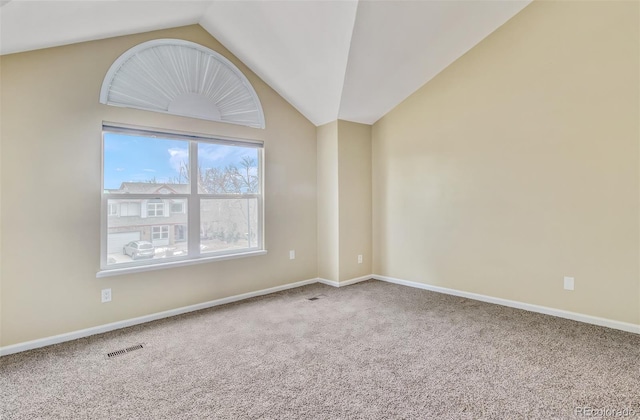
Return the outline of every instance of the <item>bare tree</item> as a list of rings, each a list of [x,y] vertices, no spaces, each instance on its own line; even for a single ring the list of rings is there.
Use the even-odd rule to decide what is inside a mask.
[[[247,193],[258,193],[258,181],[257,168],[256,164],[255,159],[251,158],[247,156],[244,156],[241,161],[241,171],[238,172],[241,182],[241,188]]]
[[[240,168],[234,165],[228,165],[222,169],[217,167],[204,169],[199,166],[198,175],[198,179],[200,190],[209,194],[227,194],[258,193],[258,182],[257,169],[255,159],[245,156],[240,163]]]
[[[235,242],[244,237],[250,242],[256,233],[251,231],[251,211],[249,202],[253,199],[235,199],[232,195],[257,193],[259,189],[259,180],[256,160],[248,156],[244,156],[239,163],[239,167],[233,164],[222,167],[203,168],[200,162],[198,166],[197,174],[198,192],[206,194],[229,194],[229,199],[217,200],[215,205],[217,209],[215,213],[221,216],[225,214],[224,219],[208,220],[202,220],[204,234],[208,238],[215,238],[228,242]],[[178,173],[170,182],[182,184],[191,182],[190,176],[191,172],[188,161],[182,161]],[[248,232],[239,230],[239,224],[247,223]]]

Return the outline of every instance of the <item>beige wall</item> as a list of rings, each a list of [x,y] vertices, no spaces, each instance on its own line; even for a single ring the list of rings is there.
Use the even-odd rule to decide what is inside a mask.
[[[535,2],[371,127],[340,121],[316,128],[203,30],[193,26],[5,56],[1,57],[0,182],[0,347],[318,276],[337,281],[374,273],[640,324],[639,89],[639,7],[637,2]],[[100,215],[100,128],[103,121],[261,140],[265,141],[266,256],[98,279]],[[223,54],[241,69],[256,89],[265,111],[266,131],[98,104],[99,89],[107,69],[118,56],[136,44],[159,37],[175,37],[197,42]],[[576,291],[562,291],[562,276],[576,277]],[[113,303],[100,304],[100,288],[113,288]],[[296,260],[289,260],[288,250],[296,249]],[[357,254],[364,254],[364,264],[357,264]]]
[[[372,201],[371,180],[371,126],[339,120],[317,127],[318,185],[318,274],[320,278],[337,282],[344,281],[371,274],[371,231],[371,205]],[[358,263],[358,255],[363,255],[363,263]]]
[[[317,277],[316,203],[316,128],[269,87],[260,80],[199,26],[186,27],[11,55],[2,57],[1,202],[2,249],[1,346],[8,345],[135,317],[246,292]],[[101,125],[104,121],[243,138],[265,140],[266,255],[100,279],[95,278],[99,268],[101,163]],[[99,91],[106,72],[115,59],[132,46],[151,39],[164,37],[190,40],[220,52],[238,66],[254,86],[264,107],[267,129],[263,130],[98,104]],[[113,302],[100,304],[100,289],[112,287]],[[289,260],[289,249],[296,249],[297,259]]]
[[[371,214],[371,126],[339,120],[338,125],[338,163],[339,187],[339,281],[344,281],[371,274],[372,265],[371,236],[372,227]],[[363,255],[363,263],[359,264],[357,259],[358,255]]]
[[[636,324],[640,323],[639,238],[639,50],[639,2],[548,2],[536,1],[376,123],[373,128],[374,242],[374,273],[576,312]],[[563,291],[563,275],[576,277],[575,292]]]
[[[318,223],[317,228],[318,236],[318,277],[333,281],[339,281],[339,203],[338,180],[338,122],[334,121],[317,128],[317,181],[318,202],[317,217]]]

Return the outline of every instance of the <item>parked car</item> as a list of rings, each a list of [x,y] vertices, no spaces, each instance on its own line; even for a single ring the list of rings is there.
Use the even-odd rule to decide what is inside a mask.
[[[152,243],[147,241],[133,241],[126,244],[123,248],[123,254],[129,256],[133,259],[144,258],[153,258],[155,253],[154,247]]]

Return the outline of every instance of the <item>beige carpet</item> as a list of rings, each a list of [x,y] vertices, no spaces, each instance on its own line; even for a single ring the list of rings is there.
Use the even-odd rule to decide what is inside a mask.
[[[0,419],[286,419],[466,419],[512,419],[575,418],[575,408],[633,410],[640,417],[640,336],[537,314],[376,281],[370,281],[339,289],[317,284],[11,356],[0,358]],[[145,348],[106,360],[105,353],[144,342]],[[313,302],[306,298],[325,295]]]

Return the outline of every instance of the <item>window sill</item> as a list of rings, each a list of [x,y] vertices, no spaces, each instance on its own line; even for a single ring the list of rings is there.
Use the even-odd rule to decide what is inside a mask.
[[[267,250],[260,250],[241,253],[208,257],[203,257],[194,259],[153,264],[142,266],[128,267],[108,269],[97,271],[96,278],[101,278],[127,274],[158,270],[169,268],[173,268],[211,262],[241,258],[265,255],[267,254]]]

